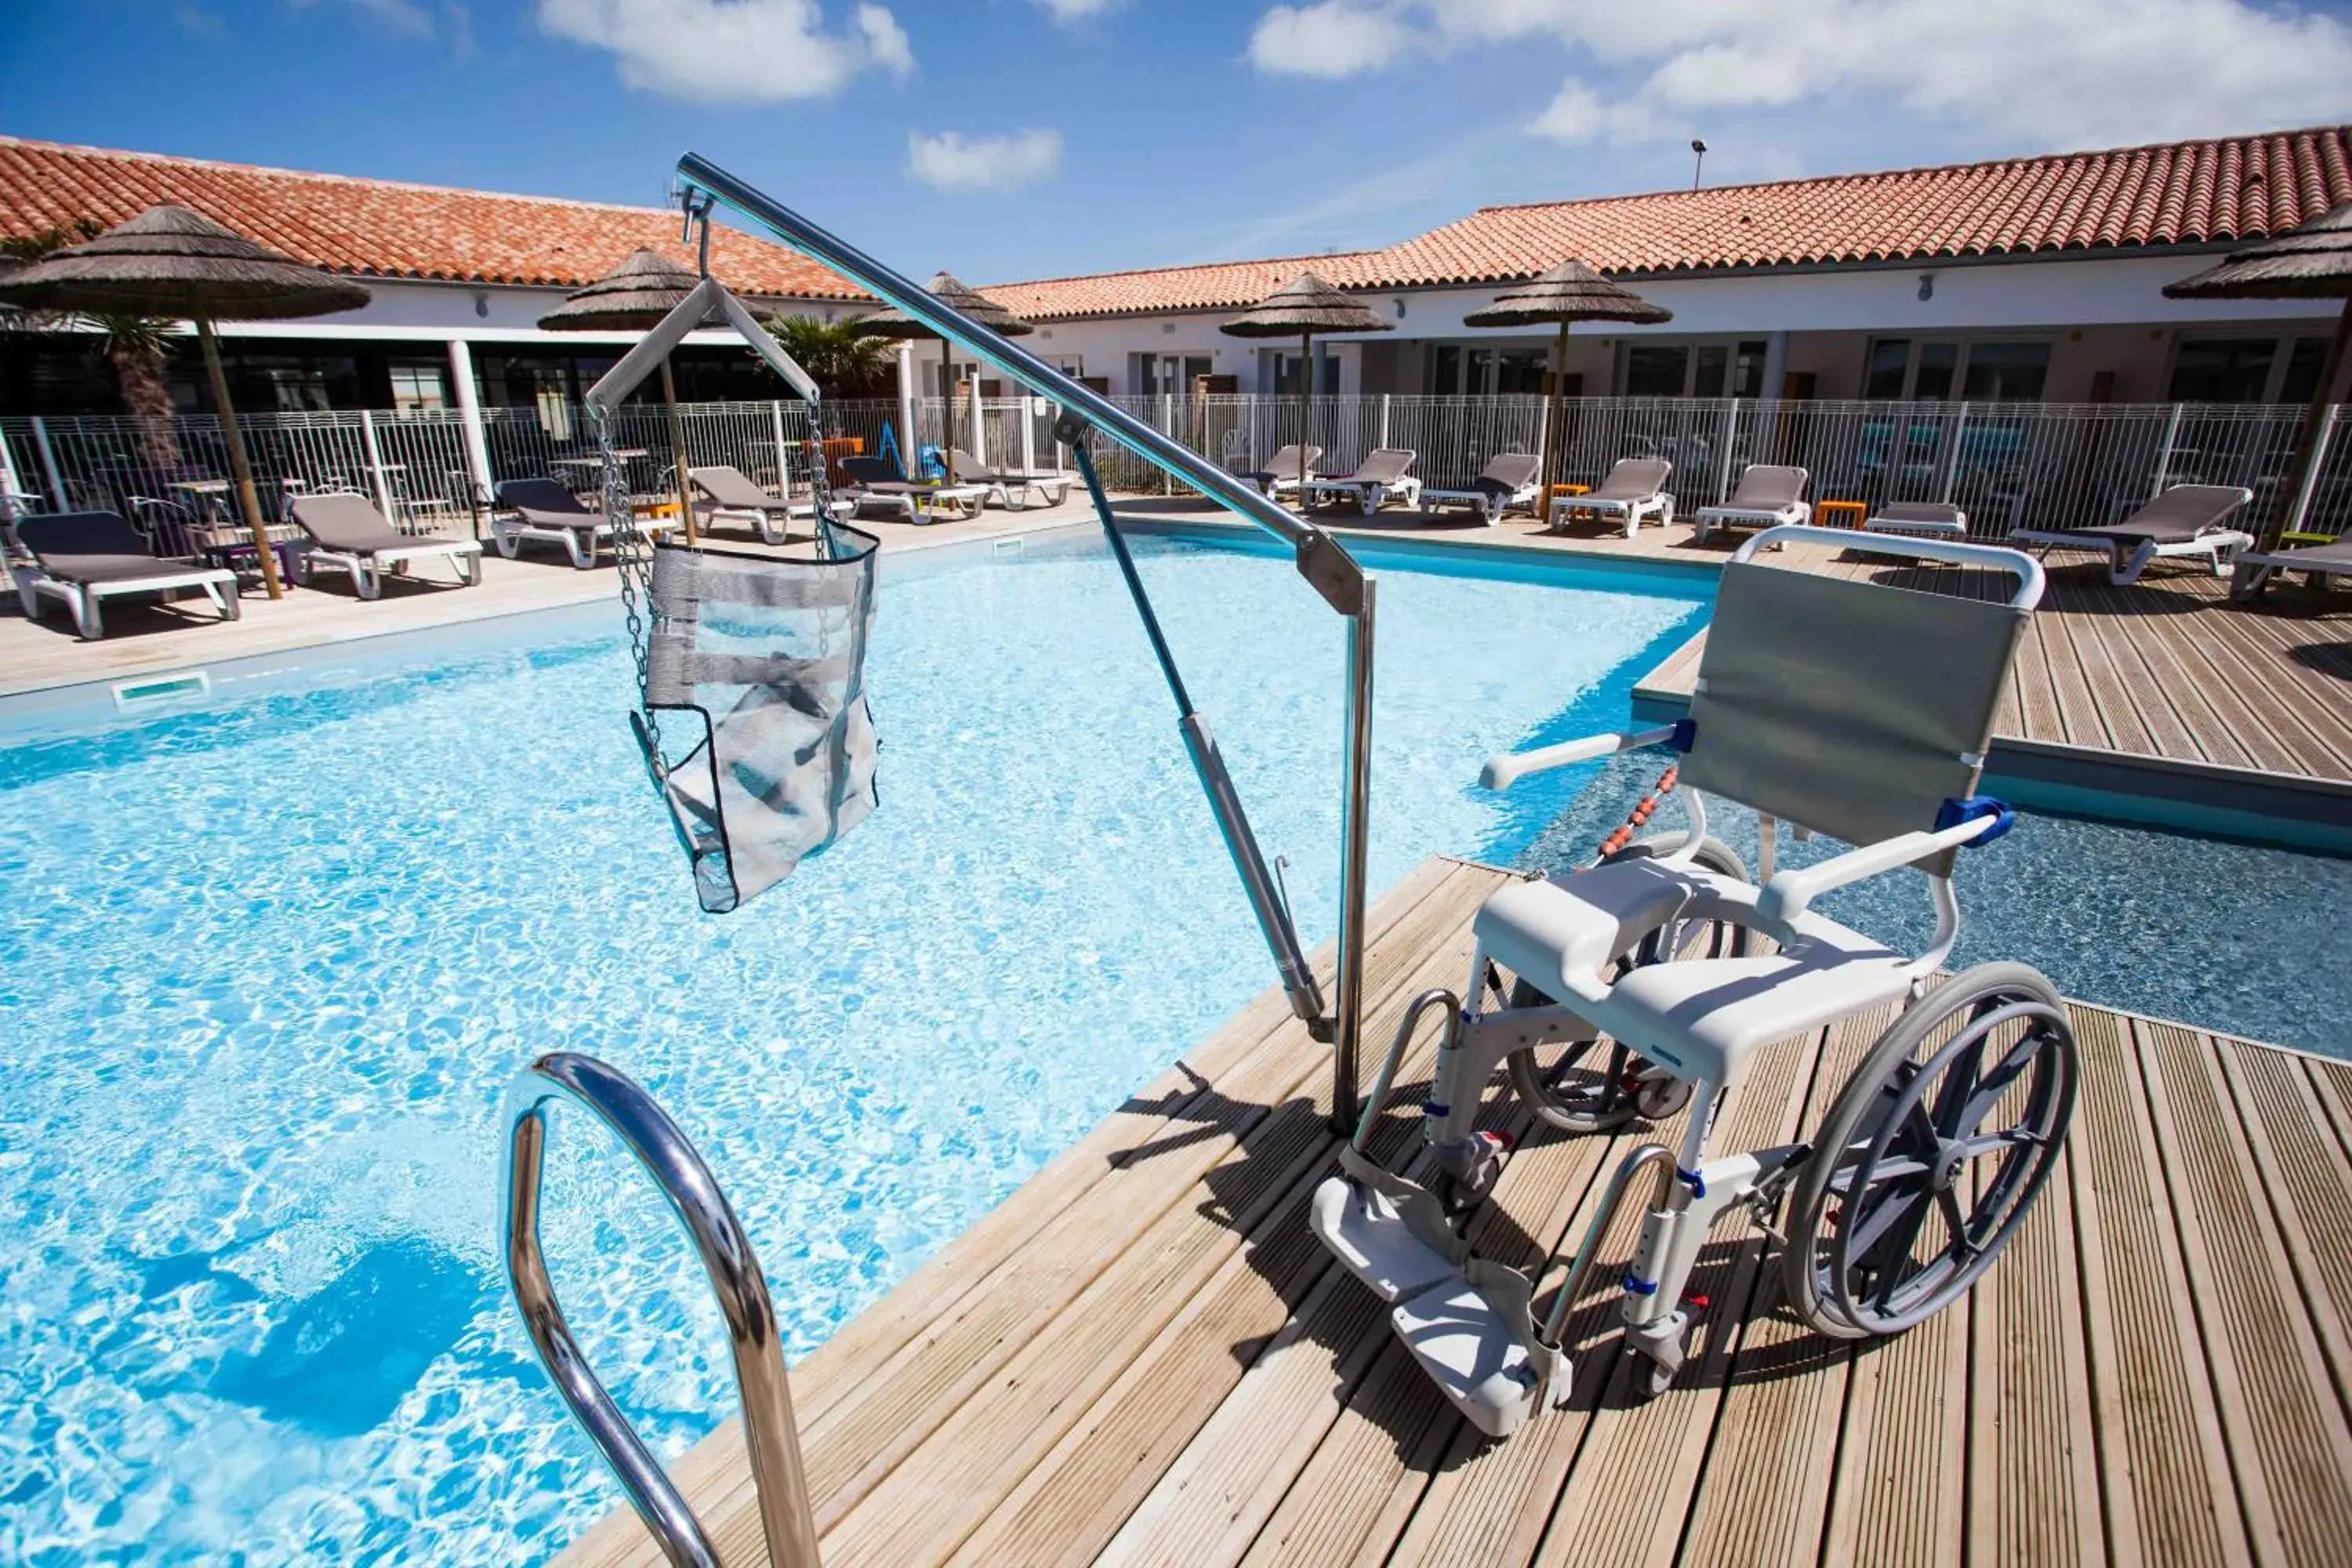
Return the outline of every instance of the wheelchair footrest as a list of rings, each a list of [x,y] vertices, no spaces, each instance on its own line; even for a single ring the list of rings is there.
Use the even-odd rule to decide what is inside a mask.
[[[1318,1185],[1310,1205],[1309,1226],[1326,1247],[1347,1268],[1384,1300],[1392,1304],[1444,1279],[1458,1278],[1452,1263],[1414,1235],[1385,1195],[1335,1174]]]
[[[1393,1307],[1391,1315],[1395,1331],[1447,1398],[1479,1430],[1492,1437],[1507,1437],[1536,1410],[1541,1378],[1512,1326],[1486,1294],[1458,1273]]]

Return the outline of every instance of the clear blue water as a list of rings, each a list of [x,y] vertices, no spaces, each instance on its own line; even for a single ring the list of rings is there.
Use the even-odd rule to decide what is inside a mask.
[[[466,634],[332,684],[101,733],[16,739],[0,756],[0,1561],[516,1563],[543,1556],[614,1497],[544,1383],[506,1300],[494,1248],[499,1093],[527,1057],[559,1047],[603,1055],[649,1084],[722,1174],[766,1265],[795,1355],[813,1347],[1273,978],[1173,731],[1172,714],[1107,557],[1034,544],[1024,555],[887,565],[870,679],[885,745],[880,813],[740,914],[705,918],[623,720],[630,679],[611,612],[543,619],[538,651],[464,653]],[[1692,629],[1703,595],[1670,580],[1523,569],[1502,580],[1464,565],[1382,575],[1373,875],[1382,886],[1435,850],[1509,859],[1529,853],[1582,780],[1564,775],[1496,799],[1468,787],[1489,751],[1622,722],[1632,679]],[[1283,853],[1309,941],[1330,930],[1338,828],[1339,627],[1283,562],[1232,550],[1152,543],[1141,564],[1270,854]],[[733,1405],[716,1313],[669,1220],[616,1153],[575,1118],[560,1120],[548,1180],[547,1247],[575,1327],[623,1403],[663,1452],[677,1452]]]

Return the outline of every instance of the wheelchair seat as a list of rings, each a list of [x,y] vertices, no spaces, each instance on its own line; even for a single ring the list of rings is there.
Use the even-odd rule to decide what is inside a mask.
[[[1759,889],[1699,868],[1654,858],[1609,863],[1558,879],[1519,883],[1490,896],[1475,925],[1484,952],[1608,1033],[1687,1080],[1732,1085],[1753,1049],[1904,994],[1911,958],[1824,916],[1807,910],[1792,923],[1798,942],[1771,955],[1684,961],[1640,966],[1612,983],[1606,969],[1666,920],[1686,919],[1752,923]]]

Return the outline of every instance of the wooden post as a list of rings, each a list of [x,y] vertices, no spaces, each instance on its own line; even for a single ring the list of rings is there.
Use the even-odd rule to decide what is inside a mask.
[[[268,596],[272,600],[281,599],[283,593],[246,451],[232,405],[214,325],[209,320],[199,318],[196,321],[201,348],[227,449],[234,485],[259,558],[259,564]]]
[[[61,475],[43,416],[33,416],[31,421],[36,448],[48,489],[48,499],[52,510],[62,511],[71,510],[65,492]]]
[[[680,522],[688,548],[698,546],[697,525],[691,500],[688,467],[688,461],[682,417],[678,406],[670,357],[666,354],[661,366],[667,425],[674,453],[674,486],[680,509]]]
[[[2316,473],[2321,420],[2330,412],[2334,386],[2347,355],[2347,341],[2352,341],[2352,298],[2347,298],[2340,311],[2315,388],[2306,407],[2298,436],[2296,458],[2288,473],[2273,516],[2263,524],[2260,547],[2266,550],[2275,548],[2282,534],[2298,524]]]
[[[1302,426],[1297,448],[1299,462],[1299,491],[1297,503],[1303,511],[1307,508],[1307,483],[1309,469],[1305,448],[1312,434],[1311,418],[1313,375],[1313,362],[1311,356],[1311,332],[1302,332],[1300,374]]]
[[[384,518],[397,530],[401,521],[394,510],[392,492],[384,468],[380,442],[371,410],[362,411],[363,448],[369,467],[378,505]]]
[[[451,339],[448,343],[449,366],[462,424],[463,443],[470,480],[478,495],[487,499],[494,493],[495,479],[488,451],[486,426],[478,399],[469,343],[465,339]],[[481,517],[471,495],[466,499],[478,539]]]
[[[772,435],[777,459],[778,496],[789,502],[791,495],[790,476],[785,431],[781,401],[771,399]],[[804,408],[804,419],[808,422],[811,458],[813,463],[824,460],[821,435],[815,428],[813,409]]]

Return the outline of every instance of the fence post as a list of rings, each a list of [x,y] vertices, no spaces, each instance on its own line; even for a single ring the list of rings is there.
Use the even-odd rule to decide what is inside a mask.
[[[1381,394],[1380,406],[1380,436],[1377,445],[1384,448],[1391,446],[1391,394]]]
[[[66,493],[43,416],[36,416],[30,420],[36,447],[48,489],[48,498],[52,510],[62,512],[71,510],[71,504]]]
[[[361,413],[363,447],[378,505],[385,518],[397,528],[402,521],[395,511],[372,411],[362,409]]]
[[[26,508],[22,500],[23,484],[16,469],[5,429],[0,429],[0,522],[13,521]]]
[[[2339,405],[2331,402],[2326,408],[2321,425],[2315,437],[2314,446],[2284,532],[2303,532],[2336,425]]]
[[[477,392],[474,367],[467,341],[455,337],[448,342],[448,360],[462,425],[462,442],[472,481],[481,496],[491,494],[495,482],[487,437],[487,430]],[[468,510],[472,510],[472,498],[468,498]]]
[[[918,478],[916,470],[920,437],[916,423],[915,377],[912,343],[901,342],[897,355],[899,425],[898,447],[906,479]]]
[[[1717,496],[1717,503],[1727,501],[1732,493],[1732,468],[1737,434],[1739,403],[1737,398],[1726,399],[1722,440],[1722,454]]]
[[[1021,454],[1023,471],[1033,473],[1038,471],[1034,447],[1035,416],[1031,396],[1024,393],[1020,399],[1018,422],[1021,434]]]
[[[771,399],[770,405],[772,433],[776,455],[778,495],[789,500],[791,494],[788,451],[781,400]],[[824,462],[822,434],[811,420],[809,424],[810,459],[813,465]]]
[[[2174,403],[2171,407],[2155,468],[2152,485],[2148,499],[2151,502],[2163,493],[2185,407],[2183,404]]]
[[[1951,500],[1958,466],[1960,447],[1966,432],[1970,405],[1963,400],[1956,405],[1957,411],[1944,456],[1942,484],[1938,500],[1948,505]]]
[[[1178,439],[1179,436],[1174,427],[1174,396],[1172,393],[1161,393],[1160,428],[1172,439]],[[1161,473],[1163,495],[1173,495],[1172,476],[1163,467]]]

